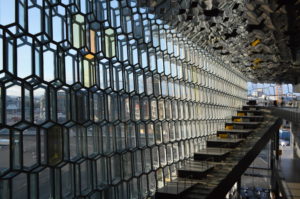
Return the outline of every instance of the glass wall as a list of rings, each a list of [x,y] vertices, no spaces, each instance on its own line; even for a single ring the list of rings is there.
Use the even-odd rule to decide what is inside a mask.
[[[205,138],[215,133],[218,128],[223,127],[225,119],[231,115],[245,102],[247,85],[245,79],[241,74],[210,55],[159,19],[145,8],[138,7],[138,3],[133,0],[110,1],[98,0],[0,0],[0,168],[0,198],[144,198],[154,194],[156,190],[176,177],[176,169],[185,160],[193,156],[193,152],[205,147]]]
[[[298,107],[300,103],[296,102],[300,100],[300,94],[294,92],[294,89],[292,84],[282,84],[260,83],[255,83],[249,82],[247,83],[248,91],[248,95],[247,93],[248,99],[258,100],[257,101],[257,103],[264,105],[276,106],[293,107]]]

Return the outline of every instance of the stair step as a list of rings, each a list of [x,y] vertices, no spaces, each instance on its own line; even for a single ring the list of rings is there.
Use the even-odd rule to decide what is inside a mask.
[[[231,150],[230,149],[222,148],[208,147],[210,148],[207,148],[200,150],[199,151],[194,153],[194,160],[203,161],[203,160],[210,161],[221,161],[225,159],[227,157]]]
[[[262,111],[258,110],[238,110],[237,112],[237,116],[250,116],[257,115],[261,115],[264,113]]]
[[[259,122],[263,121],[264,117],[262,116],[232,116],[232,121],[239,122]]]
[[[226,122],[225,124],[225,128],[229,126],[230,127],[232,127],[234,129],[253,129],[258,127],[261,122]]]
[[[164,198],[173,199],[179,199],[182,197],[183,193],[190,189],[195,185],[196,185],[196,182],[188,181],[186,182],[171,182],[169,183],[165,186],[160,189],[157,190],[155,195],[155,199],[166,199]]]
[[[244,110],[259,110],[266,107],[263,106],[251,105],[246,105],[241,108]]]
[[[218,130],[217,132],[217,136],[224,135],[224,134],[228,136],[228,137],[232,137],[233,135],[233,137],[242,138],[246,138],[249,134],[253,132],[253,129],[226,129],[222,130]]]
[[[194,161],[190,161],[186,163],[182,168],[178,169],[178,176],[180,177],[192,179],[201,179],[207,176],[207,175],[210,171],[214,169],[214,166],[206,162]]]
[[[230,148],[234,148],[238,146],[244,139],[228,138],[224,138],[214,137],[216,138],[211,138],[207,140],[207,147],[215,147]]]

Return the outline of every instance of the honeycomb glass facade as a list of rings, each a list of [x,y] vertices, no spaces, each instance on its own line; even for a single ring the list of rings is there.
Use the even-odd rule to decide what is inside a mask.
[[[176,177],[176,169],[197,150],[205,147],[205,139],[216,132],[233,112],[244,103],[247,95],[247,87],[246,80],[241,74],[210,55],[151,13],[147,8],[143,8],[134,0],[109,1],[103,0],[0,0],[0,189],[0,198],[135,198],[143,198],[153,195],[157,189]]]

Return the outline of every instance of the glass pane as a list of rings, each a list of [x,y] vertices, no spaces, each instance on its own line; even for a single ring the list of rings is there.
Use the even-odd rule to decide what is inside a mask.
[[[115,48],[115,33],[113,29],[110,28],[105,30],[105,52],[106,56],[110,58],[110,57],[114,57],[116,55]]]
[[[17,85],[15,85],[6,89],[6,120],[8,125],[12,125],[20,121],[21,120],[22,106],[21,102],[22,98],[21,95],[21,86]]]
[[[54,165],[58,163],[62,160],[62,128],[59,126],[54,126],[50,128],[49,128],[47,132],[47,144],[48,148],[47,149],[48,157],[48,161],[50,165]]]
[[[15,1],[12,1],[0,0],[0,24],[3,25],[7,25],[15,22]]]
[[[24,131],[23,132],[23,161],[24,167],[30,167],[36,164],[37,162],[37,155],[38,151],[37,144],[37,131],[34,127],[27,129]]]
[[[9,130],[7,129],[1,128],[0,131],[0,165],[0,174],[4,171],[8,169],[10,164],[10,146],[11,142],[9,136]]]

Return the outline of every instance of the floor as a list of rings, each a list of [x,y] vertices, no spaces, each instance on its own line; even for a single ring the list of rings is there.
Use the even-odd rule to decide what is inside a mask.
[[[280,167],[280,175],[282,179],[282,181],[285,187],[287,187],[288,193],[287,195],[291,198],[298,199],[300,199],[300,158],[295,155],[294,151],[295,149],[293,144],[294,140],[293,133],[300,134],[300,132],[295,132],[291,133],[291,145],[289,146],[281,146],[282,154],[278,163],[279,169]]]
[[[300,159],[280,159],[281,176],[283,179],[283,181],[287,187],[289,192],[289,194],[288,195],[292,196],[290,197],[296,199],[300,199]]]

